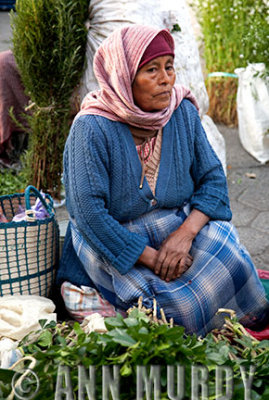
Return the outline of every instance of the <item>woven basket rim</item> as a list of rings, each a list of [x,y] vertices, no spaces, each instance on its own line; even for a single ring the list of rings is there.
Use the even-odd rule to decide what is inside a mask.
[[[0,229],[3,229],[15,227],[34,226],[45,224],[49,222],[54,219],[58,226],[58,222],[57,222],[55,213],[52,208],[51,213],[52,211],[53,215],[41,219],[37,219],[34,221],[18,221],[0,222]],[[24,192],[22,193],[15,193],[8,195],[1,195],[0,198],[0,202],[4,201],[5,200],[11,200],[15,198],[25,198],[25,194]],[[30,197],[37,199],[36,195],[32,193],[30,193]],[[50,195],[44,192],[45,198],[50,199]]]
[[[45,224],[46,224],[54,219],[58,226],[58,223],[55,217],[55,214],[52,216],[40,219],[36,219],[35,221],[19,221],[1,222],[0,225],[0,229],[10,228],[15,227],[34,226]]]
[[[25,193],[23,192],[19,193],[15,193],[7,195],[0,195],[0,200],[4,199],[8,199],[18,197],[25,197]],[[37,196],[35,194],[31,193],[30,192],[30,196],[33,197],[37,198]],[[46,193],[44,193],[44,194],[48,199],[50,195]]]

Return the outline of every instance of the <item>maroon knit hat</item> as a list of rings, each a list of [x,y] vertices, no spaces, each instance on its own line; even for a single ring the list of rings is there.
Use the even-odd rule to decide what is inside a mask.
[[[174,58],[174,49],[171,44],[170,42],[169,44],[166,37],[167,33],[166,31],[161,31],[154,38],[146,49],[140,61],[138,68],[139,69],[144,65],[153,59],[158,57],[161,56],[168,55],[172,55]]]

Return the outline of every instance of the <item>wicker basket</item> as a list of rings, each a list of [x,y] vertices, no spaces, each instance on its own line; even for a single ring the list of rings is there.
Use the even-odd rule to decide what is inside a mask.
[[[0,296],[6,295],[25,294],[48,296],[54,279],[59,256],[59,228],[53,210],[53,202],[51,197],[46,194],[44,199],[37,189],[32,186],[28,186],[24,194],[16,194],[5,196],[0,196],[0,205],[6,218],[12,222],[0,223]],[[30,211],[37,198],[40,198],[43,204],[46,208],[50,216],[44,219],[35,219],[34,214]],[[13,217],[17,212],[20,205],[28,210],[28,221],[15,222],[11,221]]]

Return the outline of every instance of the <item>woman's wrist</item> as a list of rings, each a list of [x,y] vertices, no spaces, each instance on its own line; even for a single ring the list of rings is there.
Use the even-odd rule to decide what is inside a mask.
[[[138,260],[138,263],[140,263],[146,266],[151,269],[153,269],[155,265],[155,261],[157,256],[158,251],[153,248],[149,246],[146,246],[143,252],[140,256]]]
[[[210,219],[207,215],[200,211],[199,210],[193,209],[190,214],[179,228],[182,232],[183,229],[185,233],[191,240],[193,240],[203,227],[207,224]]]

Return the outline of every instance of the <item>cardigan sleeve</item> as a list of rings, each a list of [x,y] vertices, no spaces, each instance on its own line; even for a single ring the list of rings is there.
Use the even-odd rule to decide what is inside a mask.
[[[92,248],[102,257],[110,263],[122,274],[127,273],[134,265],[146,246],[146,239],[139,235],[131,232],[124,227],[108,213],[110,175],[109,160],[109,153],[108,144],[102,130],[96,126],[91,126],[89,117],[79,117],[74,123],[67,141],[64,156],[64,178],[66,190],[67,208],[71,217],[74,218],[80,232]]]
[[[232,216],[228,194],[228,190],[226,177],[224,173],[222,165],[216,154],[212,148],[208,140],[205,132],[202,126],[199,115],[193,105],[188,102],[190,107],[192,136],[193,138],[193,154],[191,173],[195,186],[193,195],[191,199],[191,207],[199,210],[214,220],[231,220]]]

